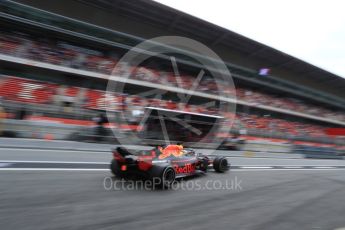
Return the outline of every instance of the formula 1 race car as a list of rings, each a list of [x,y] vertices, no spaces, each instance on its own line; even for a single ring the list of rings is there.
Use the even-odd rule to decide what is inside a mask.
[[[169,145],[164,148],[162,147],[157,147],[150,150],[146,150],[134,151],[119,147],[113,150],[113,158],[110,167],[112,173],[116,176],[121,178],[125,178],[131,175],[153,180],[156,185],[163,187],[170,187],[177,177],[178,178],[185,177],[207,172],[209,168],[213,168],[217,172],[222,173],[227,171],[230,169],[230,165],[225,157],[213,157],[204,155],[200,153],[196,153],[193,149],[183,149],[183,147],[178,145]]]

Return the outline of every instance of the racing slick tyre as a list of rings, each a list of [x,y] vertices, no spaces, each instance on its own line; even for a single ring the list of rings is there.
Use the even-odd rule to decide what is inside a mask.
[[[213,162],[213,167],[216,172],[222,173],[229,170],[229,167],[227,159],[224,157],[216,157]]]
[[[204,172],[206,173],[208,169],[209,159],[207,157],[203,157],[205,158],[200,159],[200,164],[199,169]]]
[[[176,173],[174,168],[170,166],[161,167],[157,166],[159,167],[153,167],[151,170],[151,178],[153,182],[154,187],[163,188],[170,188],[173,184],[175,180],[176,176]]]
[[[114,176],[115,175],[117,177],[121,178],[123,177],[123,173],[121,172],[118,164],[116,160],[114,158],[111,162],[110,167],[110,169]]]

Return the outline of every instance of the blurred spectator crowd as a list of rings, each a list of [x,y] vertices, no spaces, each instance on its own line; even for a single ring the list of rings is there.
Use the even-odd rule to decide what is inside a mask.
[[[117,54],[107,55],[102,52],[91,49],[73,45],[62,41],[56,41],[45,38],[35,38],[27,34],[16,32],[8,32],[0,31],[0,53],[61,66],[107,74],[115,74],[120,77],[124,71],[131,71],[130,77],[134,79],[165,85],[182,87],[186,89],[191,89],[196,78],[182,73],[178,80],[173,73],[160,70],[151,69],[144,67],[136,67],[124,66],[118,69],[119,73],[112,73],[117,61]],[[221,91],[231,95],[235,94],[238,100],[258,106],[263,105],[317,116],[340,121],[345,121],[345,114],[341,112],[328,109],[313,105],[295,98],[287,98],[277,95],[269,94],[245,88],[230,88],[224,84],[216,84],[212,78],[205,76],[196,86],[197,91],[214,94]],[[88,90],[89,97],[84,98],[89,101],[88,107],[94,107],[95,99],[97,94],[103,94],[100,92]],[[73,89],[68,89],[66,94],[73,94]],[[188,105],[184,105],[182,109],[187,109]],[[55,89],[52,88],[44,93]],[[193,109],[198,110],[198,108]]]

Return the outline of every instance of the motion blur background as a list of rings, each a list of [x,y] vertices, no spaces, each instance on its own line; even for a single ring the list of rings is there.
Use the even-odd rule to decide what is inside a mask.
[[[255,145],[260,144],[283,151],[289,151],[297,146],[309,146],[337,151],[344,151],[345,119],[345,79],[272,48],[210,23],[152,1],[90,0],[56,1],[30,0],[0,1],[0,35],[0,63],[1,136],[17,138],[30,138],[50,140],[70,140],[96,142],[117,143],[126,132],[143,132],[141,143],[163,143],[162,135],[150,125],[138,128],[146,107],[151,106],[158,108],[209,115],[218,115],[224,117],[223,125],[228,125],[234,120],[230,133],[218,132],[217,137],[226,139],[222,144],[235,148],[250,149]],[[173,90],[161,99],[140,97],[138,92],[151,90],[152,86],[146,83],[155,83],[155,87],[165,90],[167,86],[178,87],[171,64],[163,58],[153,57],[138,67],[127,66],[124,71],[132,71],[130,77],[133,81],[127,85],[123,92],[114,92],[110,99],[105,97],[107,80],[118,60],[132,47],[147,39],[164,35],[175,35],[187,37],[201,42],[212,49],[223,59],[232,75],[236,88],[235,90],[215,84],[214,80],[206,74],[197,87],[198,95],[193,95],[188,103],[180,103]],[[183,88],[191,88],[199,70],[198,63],[189,60],[187,56],[179,55],[177,59],[179,65]],[[212,106],[204,106],[220,90],[236,96],[237,112],[233,113],[219,110],[216,104]],[[126,112],[127,122],[109,123],[105,115],[105,108],[117,112]],[[174,141],[194,142],[198,140],[184,130],[183,138],[177,134],[182,132],[169,129]],[[115,127],[119,132],[119,136],[114,136],[109,127]],[[205,147],[209,144],[207,140],[203,140]],[[116,73],[120,78],[122,73]]]
[[[345,79],[278,50],[216,25],[153,1],[145,0],[26,0],[11,1],[0,0],[0,224],[1,229],[39,230],[54,229],[142,229],[220,229],[273,230],[310,229],[339,230],[345,227]],[[178,118],[180,123],[166,120],[165,126],[170,142],[182,142],[186,146],[194,146],[197,153],[225,156],[232,167],[227,173],[208,172],[176,182],[190,184],[191,188],[171,190],[150,190],[133,188],[105,189],[105,179],[115,183],[123,181],[112,176],[109,167],[112,156],[111,149],[125,142],[131,144],[124,146],[134,150],[151,150],[152,145],[167,143],[158,111],[171,114],[170,118]],[[137,67],[124,63],[118,71],[111,73],[126,52],[143,41],[163,35],[186,37],[202,43],[217,53],[226,64],[236,88],[229,87],[230,79],[217,82],[195,54],[178,51],[171,47],[170,55],[176,58],[180,79],[176,77],[171,60],[165,56],[151,56]],[[285,25],[308,24],[316,1],[295,1],[298,14],[305,17],[298,20],[295,13],[287,11],[294,8],[293,1],[275,1],[280,10],[290,13]],[[246,10],[242,8],[237,11],[239,26],[246,17],[247,24],[254,27],[251,22],[259,18],[250,13],[257,11],[280,25],[279,14],[269,6],[263,10],[258,10],[264,0],[245,5]],[[330,14],[343,18],[342,8],[335,10],[332,1],[324,1],[318,22],[331,22]],[[227,13],[227,7],[217,10],[217,3],[230,1],[198,1],[193,9],[198,12],[202,4],[222,19],[221,12]],[[116,82],[126,82],[124,89],[106,94],[108,80],[111,75],[116,77]],[[292,34],[294,42],[311,31],[306,25],[296,34]],[[325,45],[325,49],[330,56],[342,56],[336,43],[331,43],[338,52]],[[188,101],[183,101],[178,93],[187,88]],[[242,189],[230,189],[223,186],[239,182]],[[106,110],[117,117],[114,121],[107,118]],[[201,68],[206,72],[195,86]],[[224,105],[236,106],[236,111],[224,109]],[[217,132],[206,135],[212,127],[217,127]],[[128,138],[128,134],[137,134],[138,140]],[[202,136],[194,133],[192,127],[202,131]],[[338,21],[330,27],[342,27]],[[272,36],[279,30],[271,27]],[[202,186],[200,190],[195,188],[196,183]],[[313,24],[313,32],[320,26]],[[237,9],[230,7],[229,14]],[[210,181],[213,187],[205,187]],[[129,72],[129,81],[124,78]]]

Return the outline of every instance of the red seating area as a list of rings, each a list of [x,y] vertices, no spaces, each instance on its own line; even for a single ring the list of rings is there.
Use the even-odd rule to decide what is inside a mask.
[[[241,114],[237,114],[236,118],[237,117],[246,128],[251,129],[257,129],[265,131],[268,133],[272,131],[276,132],[285,133],[291,135],[298,135],[302,136],[304,135],[314,137],[322,137],[326,135],[326,128],[322,126],[308,124],[297,122],[293,122],[285,120],[268,117],[259,117],[255,115]]]
[[[65,42],[46,39],[35,38],[29,35],[21,33],[0,31],[0,53],[49,63],[68,67],[86,70],[108,74],[112,73],[117,61],[117,57],[113,56],[107,55],[99,51],[73,45]],[[238,99],[257,105],[262,105],[271,106],[292,111],[296,111],[336,120],[345,121],[345,114],[342,112],[334,111],[309,104],[300,100],[289,98],[283,98],[277,95],[263,93],[245,88],[237,88],[236,90],[227,88],[222,85],[217,86],[211,78],[204,77],[197,87],[197,90],[208,93],[215,93],[218,91],[222,91],[230,93],[236,93]],[[195,77],[190,76],[182,73],[180,78],[176,79],[173,73],[169,72],[154,70],[143,67],[137,68],[123,66],[116,74],[120,76],[126,71],[131,71],[131,78],[156,83],[173,86],[179,86],[178,81],[181,81],[182,87],[189,89],[192,87]]]
[[[52,84],[50,83],[46,83],[18,78],[11,77],[9,78],[2,79],[0,86],[0,95],[2,99],[21,102],[39,104],[50,103],[59,85]]]
[[[15,77],[6,76],[2,76],[0,83],[0,97],[4,100],[37,104],[53,104],[56,96],[72,97],[74,102],[81,104],[83,108],[97,110],[106,110],[107,108],[115,111],[119,111],[125,108],[130,110],[131,107],[140,108],[147,106],[152,106],[170,109],[176,109],[191,112],[196,112],[212,114],[219,114],[231,119],[235,118],[247,129],[255,129],[269,132],[270,131],[285,133],[292,135],[306,135],[316,137],[326,136],[326,128],[321,126],[306,124],[268,117],[259,117],[254,115],[242,114],[230,114],[232,113],[223,114],[211,108],[204,108],[204,107],[155,99],[149,99],[126,95],[114,94],[107,97],[104,91],[68,86],[60,86],[56,84],[49,83]]]

